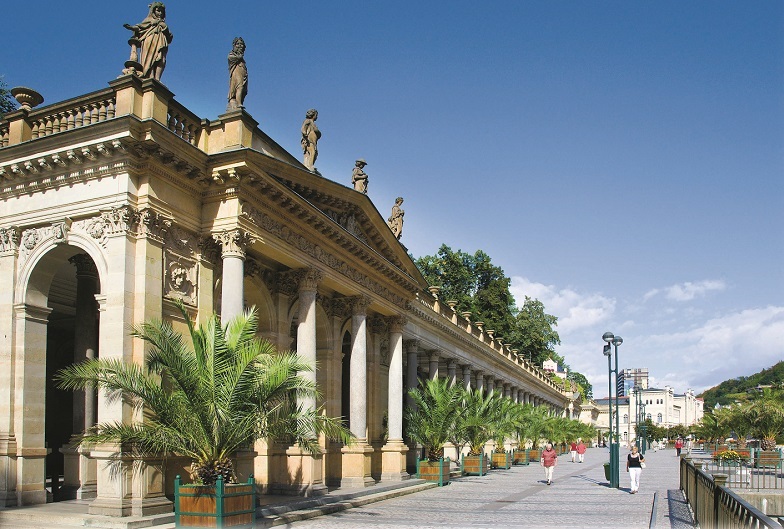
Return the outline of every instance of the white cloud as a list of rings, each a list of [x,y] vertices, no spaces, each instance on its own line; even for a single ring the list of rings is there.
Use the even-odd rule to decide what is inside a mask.
[[[726,283],[722,280],[705,280],[697,282],[687,282],[670,286],[662,289],[658,288],[650,290],[642,297],[646,301],[660,293],[664,292],[666,299],[674,301],[690,301],[698,297],[702,297],[711,291],[722,291],[726,289]]]
[[[512,278],[510,290],[514,296],[518,306],[521,306],[526,296],[540,300],[544,305],[547,313],[558,317],[557,329],[559,333],[568,332],[587,327],[592,327],[610,318],[615,310],[615,300],[598,294],[583,295],[569,288],[557,289],[553,286],[532,282],[525,278],[516,276]]]

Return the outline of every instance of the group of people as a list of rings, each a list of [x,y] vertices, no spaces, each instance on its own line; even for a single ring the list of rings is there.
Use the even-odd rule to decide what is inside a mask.
[[[632,446],[631,451],[627,456],[626,466],[626,470],[629,474],[630,480],[630,493],[635,494],[638,492],[642,470],[645,466],[645,459],[636,446]],[[549,487],[553,482],[554,470],[558,463],[558,453],[553,447],[552,443],[547,443],[542,451],[540,455],[540,464],[544,470],[546,482]],[[570,442],[570,454],[572,463],[578,462],[583,463],[587,448],[581,439]]]

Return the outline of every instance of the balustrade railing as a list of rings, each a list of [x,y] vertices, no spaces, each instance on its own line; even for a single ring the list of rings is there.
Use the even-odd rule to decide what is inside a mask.
[[[176,135],[192,145],[196,145],[198,141],[198,136],[201,126],[201,119],[174,100],[170,100],[167,115],[167,128]]]
[[[781,525],[746,501],[728,487],[728,473],[717,473],[713,474],[700,468],[705,462],[699,462],[693,463],[690,458],[684,457],[680,461],[680,485],[695,517],[695,521],[701,527],[722,529],[727,528],[782,529]]]
[[[28,119],[32,130],[32,139],[42,138],[58,133],[106,121],[115,117],[115,98],[113,92],[101,92],[92,99],[69,104],[69,102],[43,108],[39,111],[30,112]]]

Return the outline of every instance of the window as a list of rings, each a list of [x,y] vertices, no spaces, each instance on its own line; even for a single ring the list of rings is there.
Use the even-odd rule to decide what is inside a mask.
[[[624,414],[623,417],[623,424],[628,423],[629,416],[627,415],[629,414]]]
[[[662,423],[663,419],[662,413],[658,413],[660,414],[657,414],[657,423],[660,424]]]
[[[646,419],[648,420],[652,420],[652,416],[651,413],[648,413]]]

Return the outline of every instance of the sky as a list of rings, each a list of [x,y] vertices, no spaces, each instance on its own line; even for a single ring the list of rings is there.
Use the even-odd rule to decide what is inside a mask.
[[[234,36],[244,37],[250,84],[245,107],[269,136],[300,158],[299,129],[307,108],[317,108],[322,135],[316,167],[326,177],[349,186],[355,159],[366,159],[370,198],[385,219],[398,195],[404,197],[405,223],[401,241],[415,258],[434,254],[442,244],[471,253],[481,249],[510,277],[518,305],[528,296],[542,300],[548,313],[558,316],[559,354],[593,384],[596,398],[607,395],[607,362],[602,353],[602,334],[608,330],[625,339],[619,350],[619,368],[648,367],[651,386],[700,392],[727,379],[752,374],[784,359],[784,2],[719,0],[595,1],[495,1],[481,2],[237,1],[173,0],[166,2],[167,22],[174,35],[162,80],[180,103],[203,118],[214,119],[225,111],[228,86],[227,58]],[[33,87],[50,104],[103,88],[120,73],[130,52],[123,23],[136,24],[146,16],[148,2],[25,1],[25,23],[5,22],[0,67],[6,85]]]

